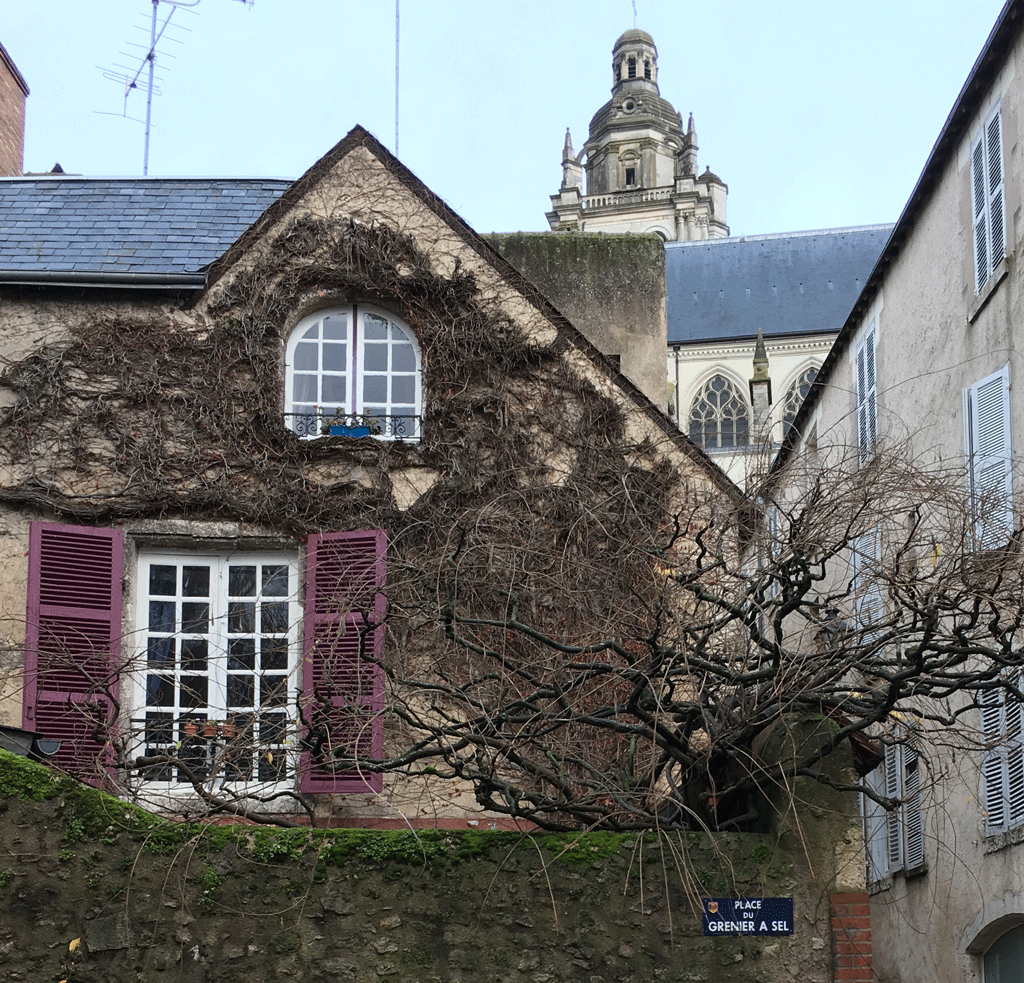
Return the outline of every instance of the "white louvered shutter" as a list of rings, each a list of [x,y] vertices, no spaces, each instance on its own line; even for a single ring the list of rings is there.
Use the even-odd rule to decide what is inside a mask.
[[[1004,694],[1005,748],[1007,784],[1006,788],[1007,826],[1015,827],[1024,823],[1024,748],[1021,743],[1024,736],[1024,707],[1011,694]],[[1021,681],[1019,677],[1015,681],[1019,688]]]
[[[1009,363],[965,391],[965,442],[968,453],[968,478],[976,544],[980,548],[989,549],[1005,545],[1013,531],[1012,464],[1009,386]]]
[[[1001,119],[1001,112],[997,111],[987,124],[985,133],[987,177],[987,200],[989,220],[989,269],[993,270],[1005,256],[1005,231]]]
[[[924,861],[924,840],[922,794],[922,762],[919,754],[912,746],[906,745],[899,748],[902,761],[903,785],[903,803],[901,807],[904,837],[904,865],[906,870],[912,870],[922,865]]]
[[[886,812],[880,805],[867,795],[862,795],[861,800],[865,829],[866,853],[869,881],[876,881],[886,876],[889,872],[886,838]],[[879,767],[864,777],[867,787],[879,794],[885,795],[885,781],[884,768]]]
[[[903,868],[903,839],[901,825],[901,808],[897,808],[886,813],[886,843],[888,868],[891,872]],[[884,773],[886,797],[898,799],[902,796],[902,780],[901,748],[895,745],[885,747]]]
[[[997,109],[982,128],[971,148],[971,187],[976,283],[976,292],[981,290],[1005,255],[1005,206],[1001,119],[1001,110]]]
[[[985,140],[982,134],[972,148],[971,155],[971,168],[976,284],[976,290],[980,291],[987,281],[989,268],[988,253],[988,236],[985,152]]]
[[[875,363],[875,336],[872,328],[858,348],[856,354],[857,426],[861,463],[867,459],[876,442],[877,436],[876,380]]]
[[[987,832],[997,832],[1005,828],[1007,820],[1005,793],[1007,785],[1005,744],[1003,739],[1005,734],[1005,720],[1003,710],[1003,695],[1001,691],[995,689],[981,691],[979,702],[981,735],[985,746],[983,754],[981,780],[986,820]]]

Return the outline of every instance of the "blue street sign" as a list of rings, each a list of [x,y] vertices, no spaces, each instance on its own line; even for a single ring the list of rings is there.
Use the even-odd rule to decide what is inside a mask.
[[[793,898],[727,898],[703,899],[703,932],[704,936],[727,935],[777,936],[794,934]]]

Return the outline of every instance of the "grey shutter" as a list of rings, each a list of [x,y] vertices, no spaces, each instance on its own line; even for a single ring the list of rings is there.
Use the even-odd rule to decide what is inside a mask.
[[[862,812],[865,827],[866,859],[868,867],[868,881],[878,881],[889,873],[886,844],[886,812],[881,806],[867,795],[861,795]],[[865,783],[871,790],[884,795],[884,769],[879,767],[865,776]]]
[[[998,832],[1006,827],[1007,815],[1005,800],[1006,781],[1005,723],[1002,692],[996,688],[980,692],[979,706],[981,734],[984,746],[981,774],[982,793],[986,818],[986,833]]]
[[[972,148],[971,154],[972,206],[974,234],[975,268],[976,276],[976,291],[980,291],[987,281],[989,272],[987,222],[987,200],[985,174],[985,141],[982,133]]]
[[[987,202],[989,221],[989,269],[994,270],[1004,257],[1005,249],[1005,224],[1001,124],[1001,112],[997,111],[988,122],[985,134],[987,175]]]
[[[903,803],[901,807],[903,823],[904,841],[904,868],[911,871],[924,863],[924,842],[922,796],[922,761],[916,750],[910,744],[899,747],[902,760],[903,790]]]
[[[1024,821],[1024,748],[1021,743],[1024,736],[1024,706],[1007,692],[1004,696],[1005,745],[1006,771],[1007,781],[1005,797],[1008,811],[1007,824],[1010,827],[1020,826]],[[1019,688],[1021,681],[1019,677],[1015,680]]]
[[[977,547],[989,549],[1004,545],[1012,534],[1013,524],[1011,427],[1009,393],[1009,363],[1001,369],[970,387],[965,394],[965,442],[968,448],[968,480]]]
[[[856,352],[857,427],[861,463],[867,459],[876,442],[877,430],[875,345],[874,331],[872,327]]]
[[[888,868],[891,872],[903,868],[903,838],[901,824],[901,807],[886,813],[886,844]],[[902,759],[901,748],[897,745],[886,745],[885,750],[884,766],[885,795],[898,800],[902,795]]]

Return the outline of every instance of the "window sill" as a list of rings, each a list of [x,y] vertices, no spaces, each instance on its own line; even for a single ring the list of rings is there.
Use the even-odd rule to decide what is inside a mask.
[[[902,878],[905,882],[921,878],[928,873],[928,863],[922,863],[916,867],[908,869],[901,869],[874,881],[869,881],[867,885],[868,894],[876,894],[893,888],[897,878]]]
[[[976,295],[972,306],[967,315],[967,324],[973,324],[1008,274],[1010,257],[1006,255],[993,272],[986,283]]]
[[[985,855],[997,852],[1017,844],[1024,842],[1024,825],[1022,825],[996,833],[986,833],[983,846],[983,851]]]

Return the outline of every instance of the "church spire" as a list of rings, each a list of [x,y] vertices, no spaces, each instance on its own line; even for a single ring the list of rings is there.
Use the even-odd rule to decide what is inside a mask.
[[[570,130],[567,126],[562,157],[562,177],[561,190],[574,189],[582,190],[582,167],[577,160],[572,143]]]

